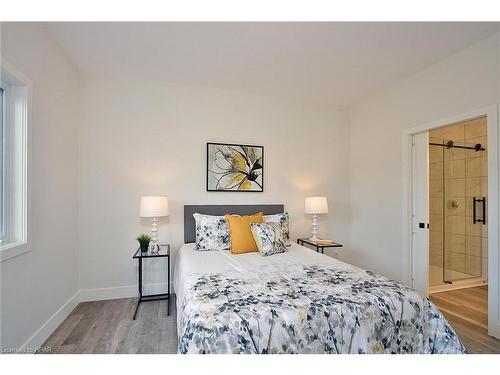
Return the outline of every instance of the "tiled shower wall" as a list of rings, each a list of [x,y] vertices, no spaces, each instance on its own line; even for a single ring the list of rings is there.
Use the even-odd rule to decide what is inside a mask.
[[[439,267],[446,266],[448,273],[452,279],[458,279],[470,276],[487,278],[487,225],[473,224],[473,197],[487,197],[487,151],[478,151],[434,146],[430,146],[429,150],[430,190],[430,264]],[[487,148],[487,133],[486,118],[481,118],[434,130],[429,132],[429,138],[431,143],[441,143],[453,140],[456,145],[462,145],[473,146],[478,143]],[[436,281],[431,280],[431,285],[435,285]],[[456,207],[452,207],[452,202],[456,203]]]

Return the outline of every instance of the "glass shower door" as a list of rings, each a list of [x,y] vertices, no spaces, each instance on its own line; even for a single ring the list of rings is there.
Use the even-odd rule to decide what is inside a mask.
[[[443,219],[444,230],[443,231],[444,238],[443,269],[443,282],[450,283],[465,275],[466,220],[465,210],[466,204],[465,156],[465,149],[444,147],[443,165],[444,181],[443,208],[444,212]]]
[[[483,273],[483,250],[485,246],[485,239],[487,208],[486,210],[487,178],[484,173],[488,169],[483,165],[487,159],[483,150],[475,151],[475,144],[460,142],[454,142],[451,148],[444,147],[443,164],[444,181],[443,198],[443,236],[444,249],[443,254],[443,282],[448,283],[474,277],[481,277]]]

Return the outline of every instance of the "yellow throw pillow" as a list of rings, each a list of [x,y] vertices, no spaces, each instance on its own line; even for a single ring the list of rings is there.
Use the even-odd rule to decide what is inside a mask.
[[[228,224],[231,244],[231,254],[238,254],[250,252],[259,252],[255,241],[253,237],[250,225],[252,223],[263,223],[263,213],[260,212],[253,215],[243,216],[229,215],[225,215]]]

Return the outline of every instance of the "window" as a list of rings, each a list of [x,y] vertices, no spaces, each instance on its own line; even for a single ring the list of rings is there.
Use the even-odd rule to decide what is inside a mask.
[[[2,68],[0,84],[0,261],[16,256],[29,250],[27,245],[28,239],[27,201],[28,139],[27,106],[28,102],[27,87],[25,83]]]

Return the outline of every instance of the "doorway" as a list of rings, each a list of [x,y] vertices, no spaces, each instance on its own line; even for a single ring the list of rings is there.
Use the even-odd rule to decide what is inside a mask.
[[[429,293],[440,292],[453,289],[480,286],[486,286],[488,278],[487,262],[488,254],[488,214],[487,121],[485,116],[470,120],[429,131],[429,217],[430,221],[429,244]]]
[[[481,324],[487,327],[487,335],[500,338],[499,289],[499,175],[497,106],[475,111],[403,131],[403,235],[407,266],[408,284],[424,295],[433,297],[451,297],[475,293],[474,286],[480,295],[481,303],[473,302],[464,305],[476,307],[483,305],[484,318]],[[473,318],[480,315],[477,311],[468,315]],[[443,294],[449,291],[455,291],[454,296]],[[464,307],[447,305],[451,309]]]
[[[456,320],[467,322],[479,330],[487,330],[487,304],[488,282],[487,259],[488,255],[487,224],[488,212],[487,123],[486,116],[428,131],[429,175],[429,297],[448,318],[452,317]]]

